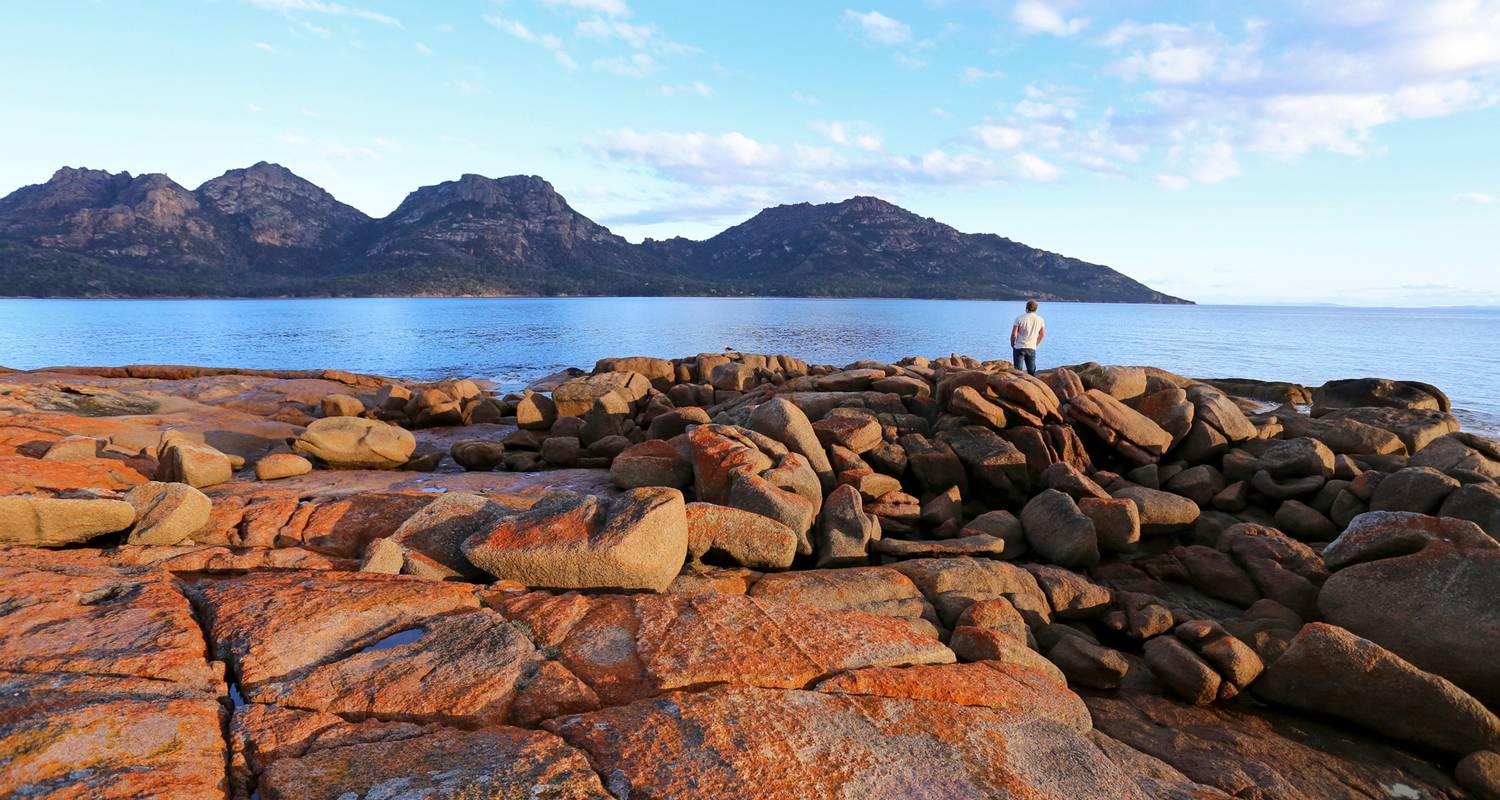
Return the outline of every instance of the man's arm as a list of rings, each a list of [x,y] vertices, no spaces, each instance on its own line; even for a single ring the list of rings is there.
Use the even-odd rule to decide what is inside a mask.
[[[1020,328],[1019,322],[1013,324],[1013,326],[1010,335],[1010,342],[1013,349],[1015,347]]]
[[[1037,343],[1039,345],[1045,340],[1046,336],[1046,329],[1044,323],[1039,330],[1038,334]]]

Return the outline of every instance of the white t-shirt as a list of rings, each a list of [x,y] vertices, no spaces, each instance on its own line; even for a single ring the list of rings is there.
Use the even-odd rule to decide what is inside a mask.
[[[1018,317],[1015,322],[1016,334],[1013,349],[1034,349],[1038,346],[1039,338],[1044,327],[1044,321],[1041,316],[1033,312],[1027,312]]]

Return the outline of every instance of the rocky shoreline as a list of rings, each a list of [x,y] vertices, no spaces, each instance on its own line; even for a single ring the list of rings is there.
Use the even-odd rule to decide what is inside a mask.
[[[619,358],[556,374],[512,395],[470,379],[423,383],[335,371],[286,372],[147,366],[0,373],[0,797],[228,798],[527,797],[570,798],[1500,798],[1500,443],[1461,430],[1441,389],[1372,377],[1311,387],[1255,381],[1199,381],[1150,368],[1084,364],[1032,376],[962,356],[821,366],[789,356],[728,352],[679,359]]]

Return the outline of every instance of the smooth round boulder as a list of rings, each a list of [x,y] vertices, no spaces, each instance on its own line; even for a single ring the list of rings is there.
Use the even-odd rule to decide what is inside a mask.
[[[1162,635],[1149,639],[1144,646],[1145,660],[1152,673],[1181,698],[1194,705],[1207,705],[1218,698],[1222,679],[1218,673],[1182,642],[1171,636]]]
[[[1187,498],[1168,492],[1137,486],[1126,486],[1110,492],[1114,498],[1132,500],[1137,506],[1142,536],[1151,536],[1177,532],[1190,528],[1202,513],[1197,504]]]
[[[1461,760],[1455,769],[1454,776],[1457,783],[1475,795],[1480,800],[1500,800],[1500,753],[1489,750],[1482,750],[1470,754]]]
[[[550,397],[527,390],[522,398],[516,405],[516,425],[523,430],[547,430],[552,427],[558,416],[556,405]]]
[[[0,496],[0,544],[7,544],[54,547],[83,542],[100,535],[117,532],[128,528],[135,520],[135,509],[129,502],[106,499],[63,499],[26,495],[22,496]]]
[[[666,591],[683,566],[688,550],[688,528],[682,492],[671,488],[637,488],[610,500],[563,491],[546,496],[525,513],[505,517],[468,537],[461,549],[471,563],[498,578],[513,580],[532,588],[565,589],[597,589]]]
[[[67,436],[50,444],[41,460],[50,461],[75,461],[92,459],[98,457],[99,440],[84,436]]]
[[[1454,754],[1466,754],[1479,750],[1500,747],[1500,720],[1477,699],[1447,680],[1423,670],[1386,649],[1343,628],[1323,623],[1309,623],[1295,636],[1286,652],[1267,669],[1253,689],[1257,696],[1279,704],[1349,720],[1394,738]]]
[[[454,443],[450,449],[450,456],[467,471],[492,471],[503,463],[505,449],[502,442],[482,439],[466,439]]]
[[[183,483],[148,482],[135,487],[123,498],[135,509],[136,523],[127,540],[131,545],[175,545],[190,541],[193,533],[208,523],[212,510],[212,501],[198,489]]]
[[[784,398],[775,398],[754,408],[748,422],[749,429],[763,434],[782,443],[790,450],[806,458],[826,490],[832,486],[833,473],[827,453],[806,414],[792,402]]]
[[[693,478],[692,465],[676,447],[661,439],[650,439],[630,446],[615,456],[610,466],[611,481],[619,488],[628,489],[650,486],[663,486],[681,489],[691,485]]]
[[[1334,452],[1317,439],[1302,437],[1274,442],[1259,456],[1260,467],[1277,480],[1291,479],[1317,475],[1326,479],[1332,477],[1334,469]]]
[[[1020,519],[1028,546],[1038,557],[1050,563],[1067,567],[1084,567],[1096,565],[1100,559],[1096,532],[1090,518],[1081,512],[1073,499],[1059,490],[1049,489],[1037,495],[1023,508]]]
[[[185,483],[196,488],[202,488],[226,482],[233,476],[234,462],[229,456],[208,445],[190,441],[169,432],[158,449],[158,463],[154,477],[160,481]]]
[[[1024,530],[1019,519],[1009,511],[997,510],[981,514],[968,522],[959,532],[960,538],[979,536],[993,537],[1003,542],[1003,558],[1009,560],[1023,555],[1027,548]]]
[[[1087,497],[1077,501],[1079,510],[1093,522],[1100,548],[1117,552],[1132,552],[1137,548],[1141,535],[1141,520],[1137,504],[1129,499],[1124,499]]]
[[[267,481],[295,477],[312,472],[312,463],[307,459],[294,453],[274,453],[265,456],[255,463],[255,472],[258,480]]]
[[[394,469],[405,464],[415,450],[416,442],[411,432],[399,427],[375,420],[353,417],[335,417],[315,420],[297,439],[293,447],[298,453],[315,458],[335,469]]]
[[[1500,547],[1472,522],[1450,519],[1375,513],[1359,516],[1339,539],[1325,548],[1324,556],[1335,573],[1324,583],[1316,601],[1324,619],[1385,647],[1420,668],[1445,677],[1488,704],[1500,706],[1500,643],[1500,559]]]
[[[773,519],[744,510],[704,503],[688,503],[686,507],[690,557],[728,560],[737,565],[753,569],[784,569],[791,566],[797,551],[798,537],[791,529]]]
[[[1370,511],[1405,511],[1428,514],[1437,512],[1448,495],[1458,489],[1460,485],[1457,480],[1431,467],[1408,467],[1396,471],[1385,477],[1376,488],[1370,503]]]
[[[364,413],[365,409],[363,404],[358,398],[345,394],[331,394],[323,397],[320,402],[320,408],[324,418],[344,416],[357,417]]]

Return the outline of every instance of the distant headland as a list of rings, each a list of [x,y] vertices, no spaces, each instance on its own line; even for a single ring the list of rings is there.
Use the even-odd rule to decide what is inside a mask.
[[[64,167],[43,184],[26,186],[0,199],[0,276],[6,296],[70,297],[524,295],[892,297],[1185,304],[1108,267],[1037,249],[994,234],[968,234],[874,197],[855,197],[838,203],[777,205],[704,241],[675,238],[634,244],[574,210],[548,182],[537,176],[490,178],[472,175],[415,190],[387,217],[374,219],[282,166],[261,162],[187,189],[164,174],[138,175]]]

